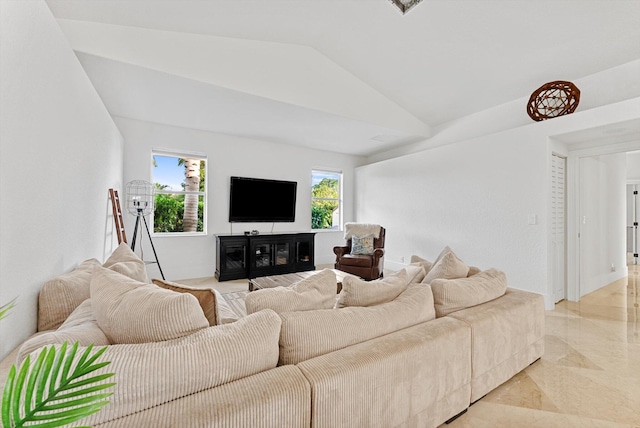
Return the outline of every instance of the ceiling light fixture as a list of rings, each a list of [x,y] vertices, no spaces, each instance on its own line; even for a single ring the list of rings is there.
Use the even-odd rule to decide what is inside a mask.
[[[404,14],[405,14],[422,0],[390,0],[393,4],[399,8],[403,15]]]

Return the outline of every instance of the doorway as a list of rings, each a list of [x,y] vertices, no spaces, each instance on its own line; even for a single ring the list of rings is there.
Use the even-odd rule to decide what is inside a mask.
[[[567,283],[566,296],[569,301],[579,301],[582,296],[627,275],[627,244],[626,187],[628,180],[626,173],[626,154],[640,148],[640,140],[617,144],[605,145],[583,149],[569,150],[567,162],[567,273]]]

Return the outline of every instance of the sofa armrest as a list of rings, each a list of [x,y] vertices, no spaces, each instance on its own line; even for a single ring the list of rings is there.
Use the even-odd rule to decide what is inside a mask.
[[[138,412],[100,424],[100,428],[132,427],[173,427],[177,426],[206,427],[232,427],[247,426],[269,428],[292,427],[309,427],[311,423],[311,414],[309,408],[311,400],[310,384],[295,365],[279,367],[211,388]]]

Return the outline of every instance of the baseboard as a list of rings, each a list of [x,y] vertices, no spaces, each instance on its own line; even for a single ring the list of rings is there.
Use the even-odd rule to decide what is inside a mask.
[[[449,424],[467,412],[468,409],[464,409],[463,411],[457,414],[451,418],[446,421],[445,420],[445,424]]]
[[[321,257],[317,257],[317,255],[314,259],[314,260],[316,267],[320,265],[331,265],[332,268],[335,263],[335,256]]]
[[[384,266],[385,270],[396,271],[400,270],[408,266],[404,263],[394,261],[386,260],[385,258],[384,262]]]

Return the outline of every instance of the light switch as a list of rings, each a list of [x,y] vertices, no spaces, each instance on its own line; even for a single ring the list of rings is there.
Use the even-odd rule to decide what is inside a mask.
[[[531,225],[536,225],[537,223],[537,215],[535,214],[529,214],[528,217],[528,224]]]

